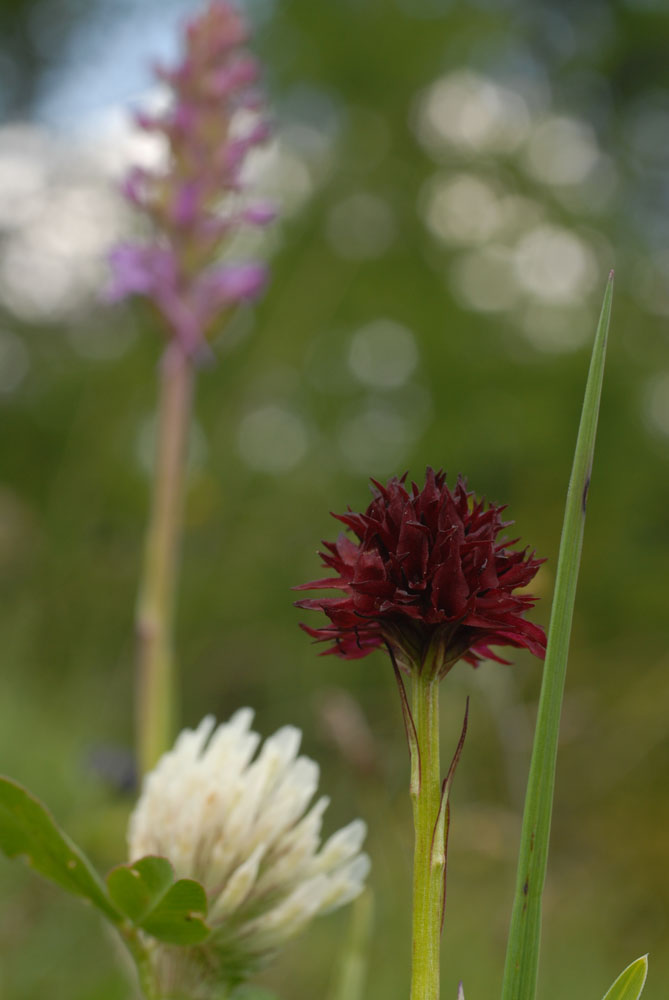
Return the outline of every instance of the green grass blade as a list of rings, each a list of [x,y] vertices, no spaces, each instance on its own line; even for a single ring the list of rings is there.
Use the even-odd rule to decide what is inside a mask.
[[[621,974],[606,994],[603,1000],[638,1000],[644,988],[648,970],[648,955],[641,957],[629,965]]]
[[[613,288],[612,272],[605,293],[593,349],[565,510],[541,692],[523,820],[517,877],[502,990],[502,1000],[535,1000],[541,926],[541,903],[546,871],[550,830],[559,726],[576,589],[584,528],[586,505],[594,450]]]

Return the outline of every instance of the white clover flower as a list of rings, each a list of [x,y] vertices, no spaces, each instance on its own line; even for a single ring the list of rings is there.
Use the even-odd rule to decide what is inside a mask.
[[[370,860],[360,850],[367,828],[359,818],[333,835],[321,846],[320,829],[329,798],[321,797],[306,811],[318,785],[319,769],[317,763],[298,753],[302,733],[292,725],[281,728],[260,747],[260,736],[249,729],[254,713],[246,707],[216,728],[214,717],[206,716],[196,730],[184,729],[173,747],[144,779],[141,796],[131,817],[127,834],[131,861],[149,854],[165,856],[172,864],[178,877],[193,877],[202,883],[209,899],[209,924],[215,929],[212,938],[188,957],[183,950],[157,945],[152,956],[158,979],[171,988],[182,983],[184,960],[220,979],[239,980],[316,916],[346,904],[362,891]]]

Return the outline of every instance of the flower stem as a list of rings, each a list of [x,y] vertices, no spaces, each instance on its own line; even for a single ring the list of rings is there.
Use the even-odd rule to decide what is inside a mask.
[[[137,690],[136,741],[139,765],[143,774],[152,768],[160,756],[170,746],[175,718],[175,673],[172,635],[181,527],[188,431],[190,422],[194,371],[192,362],[176,339],[169,344],[162,362],[155,465],[150,519],[147,530],[143,568],[136,613],[137,653]]]
[[[439,673],[424,664],[412,670],[412,703],[419,758],[420,776],[417,789],[412,796],[415,834],[415,844],[413,878],[413,932],[411,1000],[438,1000],[440,989],[440,945],[444,888],[444,845],[435,843],[435,832],[440,820],[442,793],[440,774],[439,741]]]
[[[138,981],[144,1000],[160,1000],[156,993],[149,955],[146,949],[142,944],[135,928],[124,927],[120,929],[121,936],[136,966]]]

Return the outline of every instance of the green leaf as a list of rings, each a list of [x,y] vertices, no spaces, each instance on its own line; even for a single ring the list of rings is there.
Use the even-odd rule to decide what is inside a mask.
[[[41,802],[18,783],[8,778],[0,777],[0,848],[9,858],[24,857],[30,866],[46,878],[56,883],[70,893],[89,900],[112,922],[119,923],[121,916],[110,901],[103,883],[84,854],[58,826],[50,813]]]
[[[638,1000],[644,988],[648,970],[648,957],[646,954],[630,964],[615,981],[602,1000]]]
[[[566,503],[545,663],[524,812],[515,892],[502,990],[502,1000],[535,1000],[541,928],[541,905],[547,863],[559,728],[574,604],[584,529],[586,507],[594,450],[613,288],[612,272],[605,293],[593,349]]]
[[[205,921],[207,910],[207,900],[205,891],[199,883],[190,879],[181,879],[173,884],[155,908],[140,924],[141,928],[156,938],[167,943],[182,945],[192,945],[202,943],[212,932]]]
[[[142,920],[152,911],[174,882],[174,873],[170,863],[165,857],[147,856],[131,864],[121,865],[111,870],[106,877],[107,885],[110,897],[119,910],[135,924],[141,924]]]
[[[207,899],[205,891],[201,884],[191,879],[181,879],[175,882],[173,867],[165,857],[147,856],[129,864],[121,865],[111,870],[107,876],[107,885],[111,899],[122,913],[138,927],[155,938],[166,943],[188,946],[202,943],[212,932],[205,921],[207,910]]]

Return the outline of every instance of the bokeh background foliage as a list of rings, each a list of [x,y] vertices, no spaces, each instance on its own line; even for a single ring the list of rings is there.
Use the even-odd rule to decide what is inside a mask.
[[[290,720],[304,728],[306,751],[323,764],[322,786],[332,794],[330,825],[361,814],[368,821],[377,907],[368,1000],[407,996],[411,822],[406,794],[408,769],[394,684],[381,655],[355,664],[320,658],[298,628],[289,587],[319,574],[315,546],[337,530],[327,511],[367,504],[366,478],[410,470],[420,480],[426,463],[465,473],[475,490],[508,504],[520,535],[546,557],[537,617],[546,622],[567,479],[592,333],[607,271],[616,266],[617,286],[564,717],[544,935],[541,996],[597,998],[627,962],[650,950],[649,1000],[664,996],[669,975],[667,568],[669,557],[669,62],[669,16],[659,0],[577,4],[428,0],[257,1],[248,3],[276,117],[276,141],[256,167],[260,182],[284,205],[282,222],[261,247],[273,267],[272,287],[256,310],[237,316],[199,379],[178,626],[185,722],[252,703],[262,733]],[[117,109],[143,99],[150,59],[171,53],[174,24],[195,5],[183,0],[5,0],[0,9],[3,125],[0,129],[0,494],[0,769],[31,785],[105,870],[122,859],[124,823],[131,804],[127,755],[131,745],[132,611],[145,512],[159,341],[147,311],[102,309],[96,299],[110,242],[133,227],[113,189],[127,161],[145,153]],[[444,996],[464,978],[468,997],[491,997],[499,989],[539,666],[519,653],[514,666],[457,667],[445,684],[443,729],[455,742],[466,694],[471,695],[470,734],[455,785],[444,956]],[[127,981],[94,917],[16,865],[0,868],[0,993],[9,1000],[116,1000],[128,995]],[[334,980],[345,913],[316,924],[264,977],[285,996],[320,996]]]

